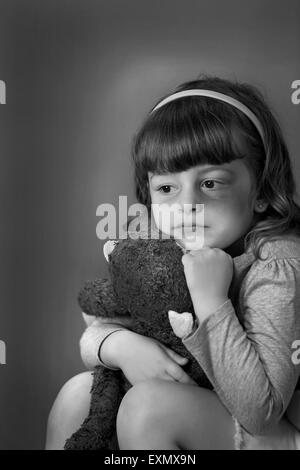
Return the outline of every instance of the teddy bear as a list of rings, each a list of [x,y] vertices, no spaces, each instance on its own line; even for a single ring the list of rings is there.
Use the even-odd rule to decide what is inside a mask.
[[[137,237],[129,236],[125,239],[108,241],[104,246],[104,253],[108,261],[109,277],[86,282],[78,297],[80,307],[86,314],[114,319],[123,315],[131,317],[131,330],[139,334],[153,338],[190,360],[182,368],[198,385],[210,389],[214,389],[199,364],[183,344],[182,338],[192,332],[195,318],[191,297],[187,286],[182,263],[183,249],[174,239],[151,238],[149,230],[146,235],[141,231]],[[131,386],[122,371],[97,366],[94,371],[93,383],[91,393],[91,404],[89,414],[79,430],[66,440],[65,450],[88,449],[117,449],[116,430],[116,420],[118,409],[122,399]]]
[[[212,390],[212,385],[199,364],[183,344],[182,338],[192,333],[195,323],[195,315],[192,302],[186,282],[181,259],[185,250],[173,239],[151,238],[149,230],[141,231],[137,237],[128,231],[129,238],[118,240],[109,240],[104,246],[104,253],[109,265],[109,277],[86,282],[78,297],[80,307],[86,314],[111,319],[131,316],[130,329],[139,334],[153,338],[190,360],[182,368],[199,386]],[[122,371],[109,369],[102,366],[96,366],[94,373],[89,414],[79,429],[66,441],[65,450],[99,450],[103,449],[118,450],[116,434],[116,420],[119,407],[122,399],[131,386]],[[291,413],[287,413],[288,418],[299,430],[299,392]],[[228,296],[232,298],[231,287]],[[300,379],[296,388],[300,389]],[[297,413],[294,412],[297,404]]]

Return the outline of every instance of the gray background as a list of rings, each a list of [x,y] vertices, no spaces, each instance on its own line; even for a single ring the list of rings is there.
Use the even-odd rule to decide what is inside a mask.
[[[96,207],[103,202],[117,203],[119,194],[128,194],[130,203],[134,201],[129,153],[131,137],[147,111],[159,97],[183,81],[196,78],[199,73],[213,73],[250,82],[258,86],[264,92],[281,124],[289,146],[297,178],[300,172],[299,139],[300,107],[291,103],[291,82],[300,78],[300,0],[276,1],[270,0],[235,1],[203,0],[87,0],[0,0],[0,78],[7,83],[7,104],[0,106],[0,206],[2,222],[0,233],[1,259],[0,290],[0,338],[7,342],[7,364],[0,366],[0,449],[41,449],[44,445],[47,414],[58,391],[68,378],[84,370],[79,354],[78,341],[84,327],[76,299],[77,292],[84,281],[107,273],[102,254],[102,243],[96,238]]]

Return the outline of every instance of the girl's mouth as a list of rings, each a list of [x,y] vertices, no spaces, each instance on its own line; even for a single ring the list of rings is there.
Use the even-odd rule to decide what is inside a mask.
[[[206,226],[192,225],[183,225],[182,228],[184,229],[191,230],[195,230],[199,229],[206,228]]]

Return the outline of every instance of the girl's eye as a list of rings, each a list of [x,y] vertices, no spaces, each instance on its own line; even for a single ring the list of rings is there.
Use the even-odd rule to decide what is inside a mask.
[[[205,189],[219,189],[215,187],[216,183],[217,185],[219,184],[223,184],[215,180],[207,180],[203,182],[202,185],[206,185]]]
[[[212,179],[210,180],[206,180],[199,185],[206,190],[215,191],[222,188],[220,188],[220,185],[222,185],[222,183],[218,181]],[[171,194],[177,188],[175,188],[171,185],[162,185],[157,189],[158,191],[159,192],[163,194]]]
[[[171,192],[171,186],[169,185],[165,185],[161,186],[158,190],[160,192],[167,194]]]

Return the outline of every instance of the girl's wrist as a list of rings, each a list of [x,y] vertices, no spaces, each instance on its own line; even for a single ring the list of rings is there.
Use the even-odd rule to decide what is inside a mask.
[[[124,328],[125,329],[119,329],[114,331],[104,339],[102,343],[99,348],[99,358],[103,363],[109,367],[115,368],[122,369],[123,347],[124,343],[126,348],[131,339],[133,332]]]
[[[227,297],[218,297],[220,298],[204,299],[202,298],[195,302],[193,301],[194,308],[196,316],[197,317],[199,321],[203,321],[207,318],[215,313],[218,309],[220,307],[226,302],[230,299]]]

